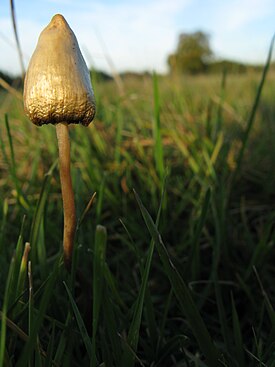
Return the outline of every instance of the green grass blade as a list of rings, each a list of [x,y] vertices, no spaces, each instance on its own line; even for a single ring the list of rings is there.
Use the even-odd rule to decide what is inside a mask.
[[[224,304],[222,297],[222,294],[220,285],[216,279],[214,282],[216,300],[221,328],[221,332],[226,348],[226,349],[229,353],[231,350],[231,335],[229,332],[229,328],[227,324],[226,315]]]
[[[146,323],[148,326],[148,335],[149,333],[151,347],[156,351],[157,347],[158,339],[158,326],[157,326],[154,308],[151,295],[148,285],[146,291],[145,296],[145,307]]]
[[[45,219],[44,214],[41,219],[40,226],[39,228],[37,242],[39,245],[36,246],[38,262],[40,266],[39,269],[41,273],[42,278],[45,279],[47,275],[47,268],[46,270],[47,264],[47,256],[45,238]],[[49,194],[45,195],[46,196]]]
[[[6,339],[6,327],[7,313],[9,304],[10,286],[11,281],[13,274],[15,262],[15,256],[13,256],[11,261],[7,278],[6,282],[6,286],[5,290],[3,303],[1,317],[1,325],[0,352],[0,367],[5,367],[4,364],[5,353]]]
[[[139,332],[144,301],[148,280],[151,263],[154,250],[154,241],[151,241],[146,261],[145,268],[142,275],[142,281],[140,289],[135,306],[134,311],[133,319],[132,320],[127,339],[127,343],[130,348],[126,348],[122,358],[121,367],[130,367],[134,365],[134,357],[137,347],[139,336]]]
[[[245,357],[243,345],[243,340],[242,336],[241,327],[238,315],[236,308],[234,298],[232,293],[231,295],[232,314],[233,328],[234,337],[236,352],[236,358],[239,364],[239,366],[245,366]]]
[[[28,261],[28,291],[29,289],[28,298],[28,333],[30,336],[33,328],[34,313],[33,290],[33,283],[32,274],[31,261]],[[33,363],[33,359],[30,353],[29,363],[29,367],[31,367]]]
[[[136,192],[135,193],[136,199],[140,208],[143,218],[150,233],[154,241],[155,241],[158,252],[166,273],[169,279],[182,311],[188,320],[190,327],[201,349],[204,354],[208,364],[213,367],[217,366],[221,366],[220,358],[220,354],[214,345],[209,333],[206,327],[187,287],[184,281],[177,270],[170,257],[159,233],[151,217],[146,208],[145,208]]]
[[[192,244],[192,253],[191,257],[192,263],[192,279],[196,279],[199,275],[200,263],[200,253],[199,242],[202,231],[206,220],[209,206],[211,197],[211,192],[210,188],[209,188],[206,193],[201,213],[196,229],[194,235],[193,243]]]
[[[79,310],[68,287],[66,283],[64,281],[63,283],[66,289],[72,308],[73,311],[78,325],[84,344],[90,360],[92,360],[92,344],[83,320]]]
[[[260,287],[261,291],[262,294],[265,302],[265,306],[270,320],[271,326],[271,327],[270,337],[272,341],[272,345],[274,343],[275,331],[275,312],[271,302],[265,290],[259,275],[257,270],[256,267],[253,267],[253,269]]]
[[[95,198],[96,196],[96,192],[94,192],[92,196],[91,197],[91,198],[88,203],[81,215],[79,221],[77,225],[77,230],[79,229],[83,222],[87,217],[94,203]]]
[[[41,298],[39,307],[37,315],[33,318],[33,324],[29,338],[27,343],[26,343],[16,367],[27,367],[29,359],[33,351],[36,346],[38,335],[38,333],[42,324],[48,305],[52,296],[53,290],[58,276],[59,270],[59,258],[55,265],[53,272],[49,276],[47,281]]]
[[[118,327],[116,318],[115,309],[114,305],[111,300],[111,294],[109,294],[107,287],[103,290],[105,291],[104,298],[104,302],[102,302],[102,307],[103,309],[105,322],[107,326],[106,331],[107,334],[109,338],[111,347],[108,351],[114,361],[113,365],[118,366],[120,365],[121,355],[122,355],[121,344],[121,340],[118,334]]]
[[[6,115],[5,113],[5,124],[8,137],[9,146],[10,150],[11,161],[10,166],[11,175],[17,192],[17,197],[19,201],[24,208],[28,208],[29,206],[24,196],[20,187],[18,177],[17,179],[16,166],[14,151],[12,139],[12,135],[11,135],[9,122],[7,113]]]
[[[167,317],[170,306],[173,293],[173,290],[171,289],[165,303],[164,311],[163,313],[159,331],[159,338],[157,346],[157,354],[158,354],[163,342],[165,335],[164,337],[165,326],[167,321]]]
[[[158,360],[156,366],[160,367],[162,364],[164,358],[172,355],[174,350],[176,351],[179,347],[182,348],[184,347],[188,338],[184,335],[177,335],[173,337],[168,341],[167,341],[163,347],[159,352]]]
[[[160,112],[160,104],[159,95],[158,80],[157,75],[155,72],[153,75],[154,103],[154,120],[153,127],[154,149],[154,154],[157,172],[162,183],[163,180],[165,171],[164,166],[164,162],[163,149],[161,133]]]
[[[52,365],[53,358],[53,354],[55,342],[55,323],[53,320],[52,324],[52,328],[49,343],[47,349],[46,357],[45,362],[45,367],[51,367]]]
[[[222,116],[223,108],[223,104],[225,96],[225,92],[227,76],[227,71],[225,67],[222,72],[221,88],[220,93],[220,102],[218,106],[217,114],[217,118],[215,136],[215,140],[223,127],[223,114]]]
[[[0,256],[3,256],[4,252],[3,251],[4,246],[5,246],[4,242],[5,234],[5,230],[7,222],[8,210],[9,206],[8,205],[8,201],[6,197],[3,202],[2,215],[2,221],[0,231]],[[0,139],[1,141],[1,136]]]
[[[260,83],[259,84],[254,102],[250,115],[248,119],[247,125],[244,132],[242,143],[238,156],[236,160],[236,168],[233,174],[232,182],[231,183],[231,188],[236,178],[240,171],[243,159],[245,149],[246,149],[247,144],[250,133],[253,126],[260,99],[262,93],[263,87],[265,83],[267,74],[270,66],[272,55],[275,38],[275,33],[272,38],[271,42],[268,55],[267,60],[264,67]]]
[[[115,161],[118,166],[120,162],[121,150],[122,136],[123,122],[123,118],[121,109],[120,109],[118,105],[117,109],[117,113],[116,117],[117,121],[116,127],[117,125],[117,129],[115,143]]]
[[[42,364],[42,360],[41,355],[39,351],[38,347],[36,347],[35,360],[35,367],[45,367]],[[34,364],[29,364],[30,367],[34,366],[32,365]]]
[[[119,220],[123,227],[126,233],[128,238],[129,238],[129,241],[127,241],[127,244],[131,251],[134,253],[140,263],[140,260],[142,256],[141,252],[134,241],[126,225],[121,218]]]
[[[63,356],[66,348],[68,336],[68,332],[67,330],[68,326],[71,322],[71,310],[69,310],[67,314],[66,320],[65,323],[65,328],[59,336],[58,344],[57,345],[55,354],[54,359],[54,363],[58,365],[61,365]]]
[[[96,223],[99,223],[102,210],[103,203],[103,199],[105,191],[106,180],[106,176],[104,173],[99,190],[98,196],[98,199],[96,207]]]
[[[11,282],[11,291],[12,289],[11,303],[12,303],[17,299],[19,295],[17,291],[17,284],[20,274],[20,264],[22,260],[23,250],[23,232],[25,220],[25,216],[24,215],[23,219],[19,235],[17,242],[15,253],[15,263],[14,270]]]
[[[0,143],[2,154],[4,158],[4,160],[9,168],[10,170],[10,163],[7,155],[6,148],[2,134],[2,132],[0,129]]]
[[[150,340],[153,350],[154,348],[155,353],[157,353],[158,347],[158,335],[159,331],[157,326],[155,314],[150,291],[150,290],[147,284],[147,287],[145,295],[145,300],[146,318],[148,325],[148,331],[150,336]],[[160,220],[161,214],[162,209],[165,198],[166,188],[167,178],[165,175],[163,182],[161,197],[159,208],[157,213],[156,224],[155,222],[156,228],[158,228]]]
[[[32,262],[36,264],[36,255],[42,266],[42,272],[45,273],[45,256],[44,256],[46,252],[45,247],[43,250],[38,248],[37,244],[40,236],[41,224],[44,218],[45,207],[49,192],[50,188],[51,180],[54,170],[57,164],[58,160],[56,160],[52,165],[50,169],[46,175],[45,175],[41,190],[39,199],[36,208],[31,228],[30,242],[32,250],[31,255]],[[44,241],[43,241],[38,245],[45,246]]]
[[[17,283],[16,293],[17,297],[22,294],[24,288],[24,284],[26,275],[27,264],[28,260],[28,256],[31,249],[30,244],[31,243],[26,242],[25,245],[23,254],[21,260],[20,266]]]
[[[16,184],[16,188],[17,187],[19,186],[16,174],[16,167],[14,151],[12,139],[9,123],[8,116],[9,115],[5,114],[5,124],[8,137],[10,151],[11,159],[11,166],[12,174]]]
[[[126,309],[126,306],[122,298],[119,294],[116,283],[115,279],[110,270],[107,263],[105,261],[104,268],[104,273],[105,281],[109,288],[111,292],[112,296],[116,303],[122,307],[124,309]]]
[[[92,353],[91,366],[94,366],[96,363],[96,336],[98,325],[101,305],[103,290],[103,283],[104,277],[106,249],[107,235],[106,228],[98,224],[96,228],[95,238],[95,242],[93,264],[93,318]]]

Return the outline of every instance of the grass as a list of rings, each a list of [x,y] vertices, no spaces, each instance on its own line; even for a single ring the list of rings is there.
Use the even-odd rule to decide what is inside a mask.
[[[78,217],[73,273],[67,275],[62,262],[62,206],[57,165],[57,144],[53,126],[35,127],[24,116],[21,99],[2,91],[0,97],[1,106],[0,125],[0,229],[0,321],[0,366],[116,366],[120,367],[143,366],[275,366],[274,259],[275,213],[274,200],[275,74],[267,68],[262,74],[163,77],[155,75],[137,79],[128,77],[118,91],[115,82],[102,82],[94,77],[98,113],[92,127],[72,126],[70,130],[72,142],[72,170]]]

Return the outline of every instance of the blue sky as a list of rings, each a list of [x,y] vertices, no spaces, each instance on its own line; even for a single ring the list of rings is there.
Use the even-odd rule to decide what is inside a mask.
[[[212,48],[217,58],[227,58],[239,61],[257,63],[265,61],[272,36],[275,31],[275,0],[141,0],[137,1],[115,0],[31,0],[14,0],[20,41],[23,49],[25,66],[27,65],[41,31],[49,22],[52,16],[58,12],[64,15],[77,37],[84,56],[88,65],[110,72],[113,66],[117,71],[130,70],[136,71],[149,70],[156,70],[162,72],[167,70],[166,57],[175,50],[179,34],[183,32],[192,32],[198,30],[203,30],[209,34]],[[0,4],[0,69],[15,74],[20,72],[20,65],[15,47],[8,0],[3,0]]]

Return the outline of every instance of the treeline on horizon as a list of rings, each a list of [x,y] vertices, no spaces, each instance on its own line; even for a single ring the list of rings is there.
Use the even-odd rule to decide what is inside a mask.
[[[254,72],[259,72],[263,69],[263,65],[246,64],[233,61],[225,60],[220,60],[218,61],[214,61],[208,64],[205,70],[195,75],[210,75],[222,73],[226,72],[232,74],[242,74]],[[22,77],[18,75],[19,76],[13,76],[5,71],[0,71],[0,78],[7,83],[17,89],[21,89],[23,86]],[[128,71],[118,73],[119,77],[123,79],[128,78],[142,78],[151,75],[151,72],[147,71],[142,72]],[[104,71],[94,69],[90,71],[94,77],[101,81],[110,81],[114,79],[112,75]],[[271,70],[275,71],[275,61],[270,66]],[[187,75],[194,74],[186,72],[181,72],[178,74]],[[167,74],[163,74],[165,75],[176,74],[170,70]],[[2,85],[0,83],[0,89],[4,89]]]

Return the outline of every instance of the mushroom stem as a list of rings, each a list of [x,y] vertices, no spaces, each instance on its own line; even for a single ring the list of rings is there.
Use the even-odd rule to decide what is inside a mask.
[[[67,123],[56,123],[56,131],[58,143],[59,154],[60,176],[62,196],[63,201],[64,221],[63,241],[64,257],[64,262],[67,270],[70,270],[72,261],[73,249],[75,232],[76,228],[76,214],[73,189],[71,177],[70,164],[70,150],[69,129]]]

